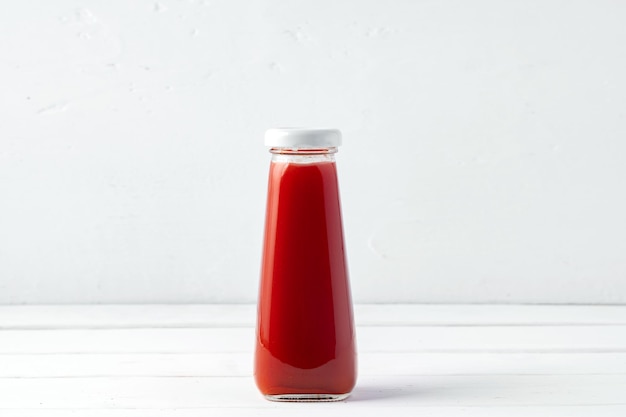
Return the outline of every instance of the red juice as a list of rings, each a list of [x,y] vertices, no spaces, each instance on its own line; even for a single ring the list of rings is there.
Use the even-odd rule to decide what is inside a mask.
[[[351,298],[348,280],[336,167],[333,158],[324,161],[322,157],[320,162],[272,162],[270,167],[263,260],[258,311],[257,339],[255,357],[255,377],[258,388],[265,396],[283,396],[303,399],[312,394],[336,396],[350,393],[356,382],[356,351]]]

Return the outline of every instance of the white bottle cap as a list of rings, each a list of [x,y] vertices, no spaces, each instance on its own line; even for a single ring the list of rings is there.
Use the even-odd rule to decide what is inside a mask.
[[[340,130],[336,129],[302,128],[272,128],[265,131],[265,145],[270,147],[283,148],[327,148],[340,146],[342,141],[342,136]]]

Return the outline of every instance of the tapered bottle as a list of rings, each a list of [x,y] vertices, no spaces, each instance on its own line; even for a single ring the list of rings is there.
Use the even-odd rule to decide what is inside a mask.
[[[268,399],[278,401],[331,401],[344,399],[351,393],[356,381],[356,349],[351,296],[348,276],[335,156],[338,147],[341,143],[341,132],[334,129],[306,129],[285,128],[267,130],[264,143],[270,147],[271,155],[259,300],[254,371],[256,384],[263,395]]]

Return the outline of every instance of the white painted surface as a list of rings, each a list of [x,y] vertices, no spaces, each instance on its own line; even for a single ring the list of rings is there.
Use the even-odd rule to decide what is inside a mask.
[[[626,411],[626,331],[626,307],[570,306],[480,306],[358,305],[356,311],[359,358],[359,381],[349,401],[331,404],[281,404],[266,402],[257,392],[251,376],[254,329],[253,307],[249,305],[196,306],[146,306],[0,306],[0,329],[0,344],[0,415],[23,416],[171,416],[285,416],[290,415],[373,416],[387,410],[398,416],[428,415],[433,416],[565,416],[622,417]]]
[[[268,156],[262,144],[265,128],[278,125],[316,125],[342,128],[345,141],[338,157],[354,297],[359,302],[479,302],[626,303],[626,201],[624,190],[626,141],[626,3],[614,1],[355,1],[157,1],[35,0],[5,5],[0,17],[0,303],[253,302],[257,289]]]

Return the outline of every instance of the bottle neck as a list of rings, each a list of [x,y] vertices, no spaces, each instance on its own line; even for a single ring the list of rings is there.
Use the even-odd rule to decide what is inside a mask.
[[[333,154],[338,151],[338,147],[318,148],[290,148],[274,147],[269,150],[272,154],[295,155],[310,155],[329,154]]]
[[[324,162],[335,162],[335,154],[337,151],[337,147],[331,147],[327,148],[271,148],[270,151],[272,154],[272,162],[281,162],[305,164]]]

